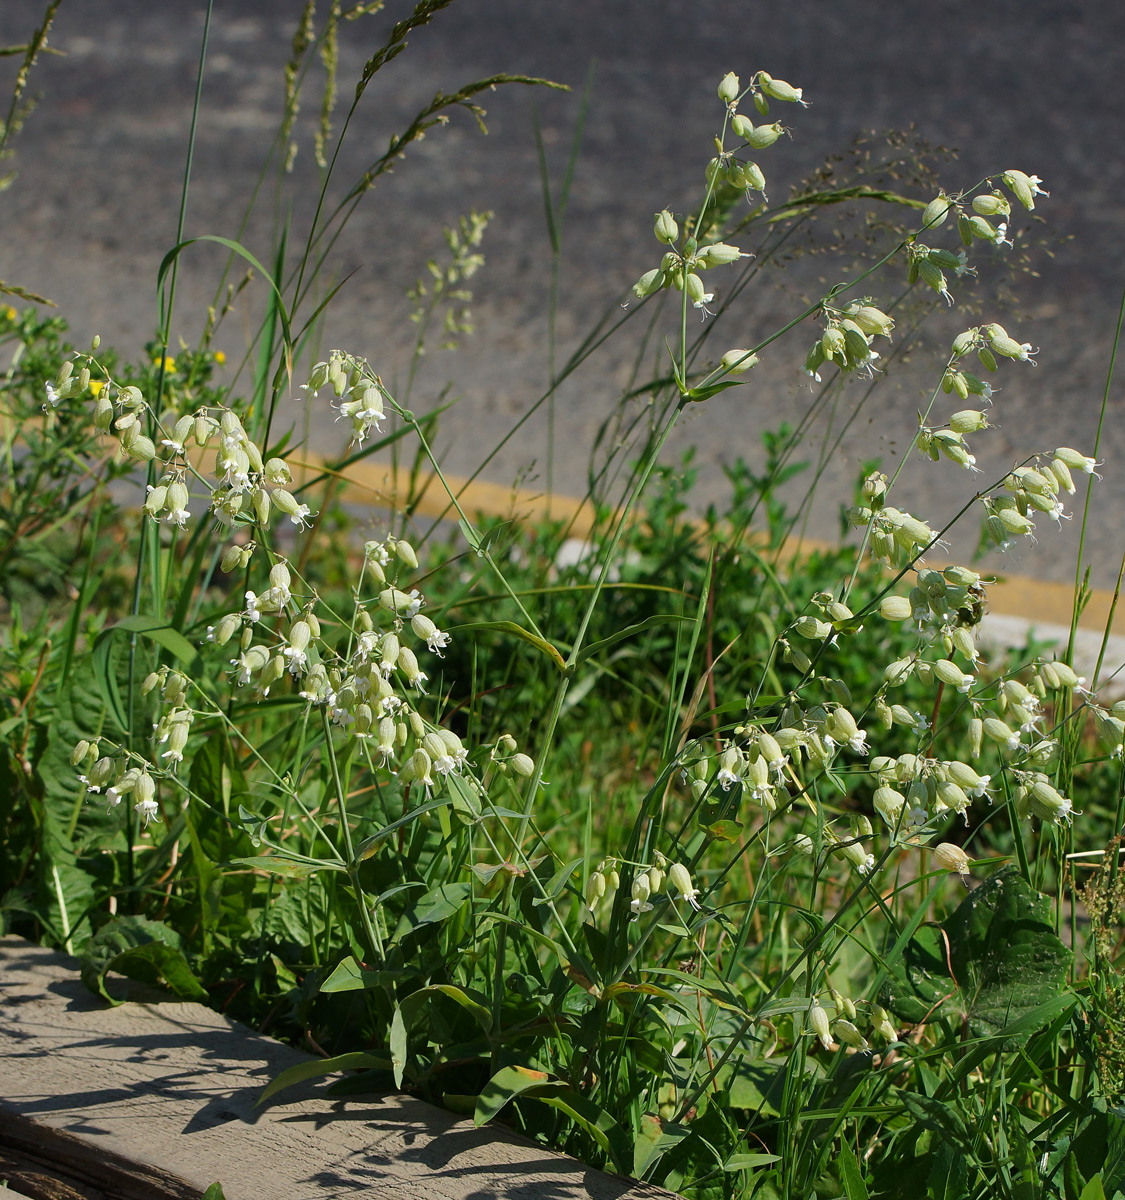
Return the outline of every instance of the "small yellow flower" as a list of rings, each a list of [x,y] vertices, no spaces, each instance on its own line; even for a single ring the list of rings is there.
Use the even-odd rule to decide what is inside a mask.
[[[90,391],[95,399],[97,398],[101,391],[105,386],[107,381],[103,380],[91,380],[89,384]]]
[[[171,372],[175,370],[175,359],[171,356],[164,356],[162,360],[160,357],[153,359],[153,364],[158,367],[162,367],[165,372]]]
[[[4,305],[0,310],[0,314],[5,320],[14,321],[19,317],[16,309],[10,305]]]
[[[214,357],[215,364],[222,365],[226,363],[226,354],[220,350],[215,352]]]

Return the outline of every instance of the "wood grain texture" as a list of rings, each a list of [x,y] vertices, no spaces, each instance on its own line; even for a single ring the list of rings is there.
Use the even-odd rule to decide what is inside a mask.
[[[495,1124],[481,1129],[403,1095],[333,1101],[312,1084],[285,1091],[270,1106],[254,1107],[262,1088],[277,1072],[310,1056],[250,1031],[199,1005],[166,1000],[149,991],[146,1000],[109,1008],[82,987],[74,960],[14,937],[0,938],[0,1150],[8,1156],[38,1152],[42,1175],[60,1180],[56,1192],[42,1191],[42,1196],[100,1196],[107,1184],[94,1168],[107,1162],[133,1172],[133,1191],[117,1193],[125,1200],[198,1197],[209,1184],[220,1181],[228,1200],[316,1200],[369,1195],[389,1200],[654,1200],[672,1193],[598,1171],[544,1149]]]

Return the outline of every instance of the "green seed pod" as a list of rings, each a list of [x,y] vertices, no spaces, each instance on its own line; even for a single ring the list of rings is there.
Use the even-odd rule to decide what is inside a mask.
[[[763,94],[777,100],[787,102],[805,103],[802,99],[802,89],[794,87],[786,81],[775,79],[763,71],[758,73],[757,82]]]
[[[1010,213],[1010,205],[1000,192],[994,191],[992,193],[979,195],[973,199],[972,206],[975,212],[984,217],[997,216],[1007,217]]]
[[[983,412],[971,409],[964,409],[954,413],[951,417],[949,423],[952,430],[960,434],[971,433],[988,428],[989,424]]]
[[[732,72],[725,74],[718,87],[718,96],[723,103],[728,105],[734,103],[738,96],[740,84],[738,76]]]
[[[928,251],[926,257],[928,261],[942,269],[955,270],[963,265],[963,258],[959,255],[947,250],[939,248],[933,248]]]
[[[941,193],[928,203],[922,214],[922,228],[935,228],[943,224],[949,215],[950,210],[954,208],[954,203],[945,193]]]
[[[740,134],[751,148],[758,150],[766,148],[773,145],[785,131],[780,122],[776,122],[771,124],[754,127],[749,133]]]
[[[654,233],[658,241],[667,244],[673,244],[679,239],[679,227],[670,210],[666,209],[655,215]]]
[[[935,291],[942,294],[948,293],[945,275],[939,268],[927,259],[918,259],[917,264],[919,278],[928,286]]]
[[[633,286],[632,290],[637,299],[643,299],[661,289],[667,282],[663,271],[659,269],[647,271]]]

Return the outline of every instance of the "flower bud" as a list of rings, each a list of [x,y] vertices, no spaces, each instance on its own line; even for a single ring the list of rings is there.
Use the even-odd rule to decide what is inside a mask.
[[[670,890],[676,892],[682,900],[686,901],[695,909],[699,908],[696,898],[700,892],[693,885],[691,877],[687,867],[680,863],[674,863],[668,870],[668,883]]]
[[[1054,458],[1060,461],[1072,471],[1077,470],[1092,475],[1097,464],[1094,458],[1083,455],[1079,452],[1068,447],[1055,448]]]
[[[812,838],[808,835],[803,833],[797,835],[793,840],[792,847],[796,852],[808,857],[812,857],[815,853],[815,845]]]
[[[836,1020],[833,1025],[833,1029],[839,1040],[849,1046],[858,1050],[865,1051],[870,1049],[869,1044],[854,1024],[849,1020],[842,1018]]]
[[[758,356],[744,349],[731,349],[722,356],[721,365],[723,369],[733,374],[741,374],[748,370],[759,362]]]
[[[675,243],[679,237],[679,227],[670,210],[666,209],[655,215],[654,233],[658,241],[670,245]]]
[[[897,827],[905,804],[905,798],[900,792],[886,785],[875,788],[872,802],[875,810],[887,825],[893,829]]]
[[[1061,794],[1045,780],[1037,779],[1028,787],[1025,798],[1028,809],[1042,820],[1055,824],[1068,821],[1072,812],[1072,801]]]
[[[419,564],[416,554],[412,546],[408,543],[400,539],[396,539],[394,543],[394,551],[397,558],[406,566],[412,570],[416,570]]]
[[[834,632],[832,627],[829,623],[815,617],[810,614],[806,614],[798,619],[794,624],[793,629],[800,636],[810,640],[823,640],[831,636]]]
[[[660,269],[655,269],[647,272],[633,285],[632,291],[638,299],[643,299],[661,289],[665,282],[664,272]]]
[[[786,102],[795,102],[807,107],[807,102],[803,101],[802,96],[803,89],[795,88],[786,81],[775,79],[762,70],[757,77],[758,86],[763,94],[771,98]]]
[[[733,73],[727,73],[721,81],[718,87],[718,96],[724,104],[732,104],[737,99],[740,85],[738,76]]]
[[[775,122],[770,124],[762,125],[755,127],[751,126],[747,132],[735,132],[753,149],[758,150],[767,148],[775,143],[785,131],[780,122]],[[747,120],[746,125],[750,125]]]
[[[937,865],[947,871],[954,872],[964,875],[968,874],[971,860],[962,848],[953,843],[943,842],[934,847],[933,852],[934,859]]]
[[[955,204],[945,193],[941,193],[928,203],[922,214],[922,228],[935,228],[944,223]]]
[[[289,483],[292,479],[288,464],[282,459],[273,456],[265,462],[263,471],[266,481],[274,486],[281,486]]]
[[[912,607],[908,598],[898,595],[888,595],[880,602],[879,609],[880,615],[886,620],[896,622],[909,619],[912,614]]]
[[[826,1051],[836,1048],[831,1036],[828,1016],[815,997],[808,1011],[808,1019],[809,1027]]]
[[[1023,172],[1015,170],[1007,170],[1001,177],[1003,182],[1025,209],[1033,210],[1035,206],[1034,199],[1036,195],[1050,195],[1038,186],[1041,181],[1038,176],[1029,176]]]
[[[527,754],[520,752],[511,756],[507,761],[507,765],[518,775],[524,778],[530,778],[534,774],[535,768],[534,760]]]

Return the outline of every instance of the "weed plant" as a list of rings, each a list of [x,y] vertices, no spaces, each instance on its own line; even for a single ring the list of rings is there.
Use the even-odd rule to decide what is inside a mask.
[[[318,213],[303,238],[282,227],[268,253],[213,235],[267,292],[267,313],[241,368],[227,372],[210,343],[235,294],[221,289],[197,350],[169,347],[183,226],[161,269],[163,311],[145,364],[63,345],[61,322],[6,308],[2,493],[4,744],[0,782],[5,925],[81,955],[86,982],[112,1002],[111,970],[154,981],[307,1045],[319,1058],[272,1081],[265,1100],[299,1078],[335,1074],[334,1094],[401,1088],[482,1122],[498,1117],[585,1160],[701,1197],[1105,1197],[1125,1190],[1120,838],[1125,707],[1104,705],[1064,657],[988,663],[976,645],[990,580],[969,565],[941,564],[943,530],[896,505],[900,477],[865,468],[844,514],[854,536],[837,550],[797,559],[786,540],[807,507],[781,501],[811,420],[847,387],[873,387],[902,313],[951,304],[967,276],[1018,237],[1017,217],[1046,193],[1021,170],[919,195],[822,179],[771,208],[759,159],[786,131],[775,112],[804,104],[801,90],[762,71],[719,83],[715,143],[694,208],[656,214],[653,266],[553,377],[544,405],[581,360],[614,354],[614,329],[648,320],[656,365],[631,384],[591,470],[592,533],[490,518],[469,509],[431,452],[438,414],[413,411],[413,366],[398,396],[360,346],[308,362],[319,316],[332,297],[319,275],[352,210],[412,141],[493,86],[544,82],[504,75],[438,95],[355,182],[338,186],[334,165],[355,106],[442,0],[422,0],[368,59],[340,134],[330,130],[339,32],[380,5],[334,6],[320,25],[310,2],[294,43],[275,161],[292,164],[296,104],[316,54],[330,67],[315,155],[321,165]],[[970,441],[988,434],[993,373],[1033,369],[1035,349],[988,317],[956,329],[912,438],[928,469],[965,472],[964,516],[1001,547],[1060,517],[1096,466],[1096,451],[1032,446],[1002,479],[977,479]],[[813,386],[807,419],[766,436],[766,467],[730,466],[731,502],[693,526],[686,518],[693,466],[662,455],[682,413],[752,380],[765,355],[793,356]],[[864,268],[745,348],[718,343],[727,313],[793,233],[847,202],[877,207],[879,252]],[[486,217],[474,214],[448,235],[448,256],[412,294],[415,366],[435,326],[460,339]],[[339,484],[370,453],[411,468],[381,536],[357,538]],[[310,413],[334,407],[351,440],[337,460],[315,466],[278,412],[299,391]],[[423,487],[445,489],[448,519],[427,527],[416,511]]]

